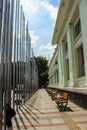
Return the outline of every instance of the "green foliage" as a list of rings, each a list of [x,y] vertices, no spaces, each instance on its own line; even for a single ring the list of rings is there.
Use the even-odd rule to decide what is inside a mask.
[[[44,88],[48,85],[48,60],[44,57],[40,56],[36,56],[38,57],[35,57],[37,66],[38,68],[38,74],[39,82],[38,80],[39,84],[39,88],[45,87]]]

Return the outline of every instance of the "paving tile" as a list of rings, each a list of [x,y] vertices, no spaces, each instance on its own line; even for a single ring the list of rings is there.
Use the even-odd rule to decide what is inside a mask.
[[[15,118],[12,119],[13,125],[13,130],[87,130],[87,111],[83,109],[75,104],[69,101],[68,106],[74,111],[60,112],[59,111],[57,107],[57,104],[55,103],[44,89],[41,89],[37,91],[25,105],[21,107],[21,108],[16,115]]]
[[[50,120],[52,120],[52,124],[56,124],[54,123],[61,125],[61,124],[65,124],[64,120],[61,118],[55,118],[57,119],[53,118]]]

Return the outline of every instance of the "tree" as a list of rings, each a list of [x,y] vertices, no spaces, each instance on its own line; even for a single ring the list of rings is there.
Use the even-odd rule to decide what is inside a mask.
[[[38,80],[39,88],[40,88],[44,87],[45,89],[48,84],[48,60],[44,57],[40,56],[36,56],[38,57],[35,57],[37,66],[38,68]]]

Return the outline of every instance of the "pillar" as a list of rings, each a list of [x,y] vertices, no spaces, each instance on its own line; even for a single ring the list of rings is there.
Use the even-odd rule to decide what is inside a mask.
[[[70,79],[70,86],[73,86],[75,84],[76,74],[75,68],[75,64],[74,59],[75,61],[74,56],[74,48],[72,43],[73,35],[73,27],[74,26],[70,25],[69,24],[67,32],[67,36],[68,50],[69,63],[69,67]]]
[[[83,46],[84,50],[83,48],[84,52],[84,56],[85,65],[85,69],[86,83],[87,86],[87,12],[86,14],[87,10],[87,0],[79,0],[79,8],[80,16],[81,24],[82,36],[83,42]]]

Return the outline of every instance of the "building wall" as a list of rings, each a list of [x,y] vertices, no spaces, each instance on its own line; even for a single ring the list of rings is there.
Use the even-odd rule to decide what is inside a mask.
[[[57,48],[56,48],[53,58],[52,57],[51,62],[49,68],[49,88],[51,84],[51,87],[57,87],[58,85],[59,80],[58,75],[59,71],[58,73],[58,53]]]
[[[87,42],[87,25],[86,27],[87,19],[87,13],[86,15],[87,9],[87,1],[85,0],[75,0],[77,1],[73,1],[72,7],[67,9],[69,10],[66,12],[68,16],[65,20],[64,18],[63,24],[64,28],[61,28],[60,33],[59,31],[57,36],[57,34],[55,35],[54,33],[53,37],[57,37],[54,39],[58,39],[56,42],[56,43],[58,46],[57,51],[55,52],[53,57],[51,61],[49,71],[51,70],[51,73],[49,73],[49,81],[50,79],[49,86],[52,87],[50,86],[59,87],[86,87],[87,83]],[[57,66],[58,70],[58,72],[57,69],[55,73],[54,67],[55,59],[56,52],[58,54],[56,58],[58,62]],[[55,83],[55,74],[57,71],[59,79],[59,82],[56,83],[56,86]],[[57,30],[59,25],[58,22],[58,18],[56,22],[55,29]],[[63,16],[61,16],[60,19],[62,19]],[[54,80],[51,81],[51,79],[52,79]],[[65,4],[67,4],[66,1]],[[64,9],[63,7],[62,11]],[[59,35],[60,34],[62,35]]]

